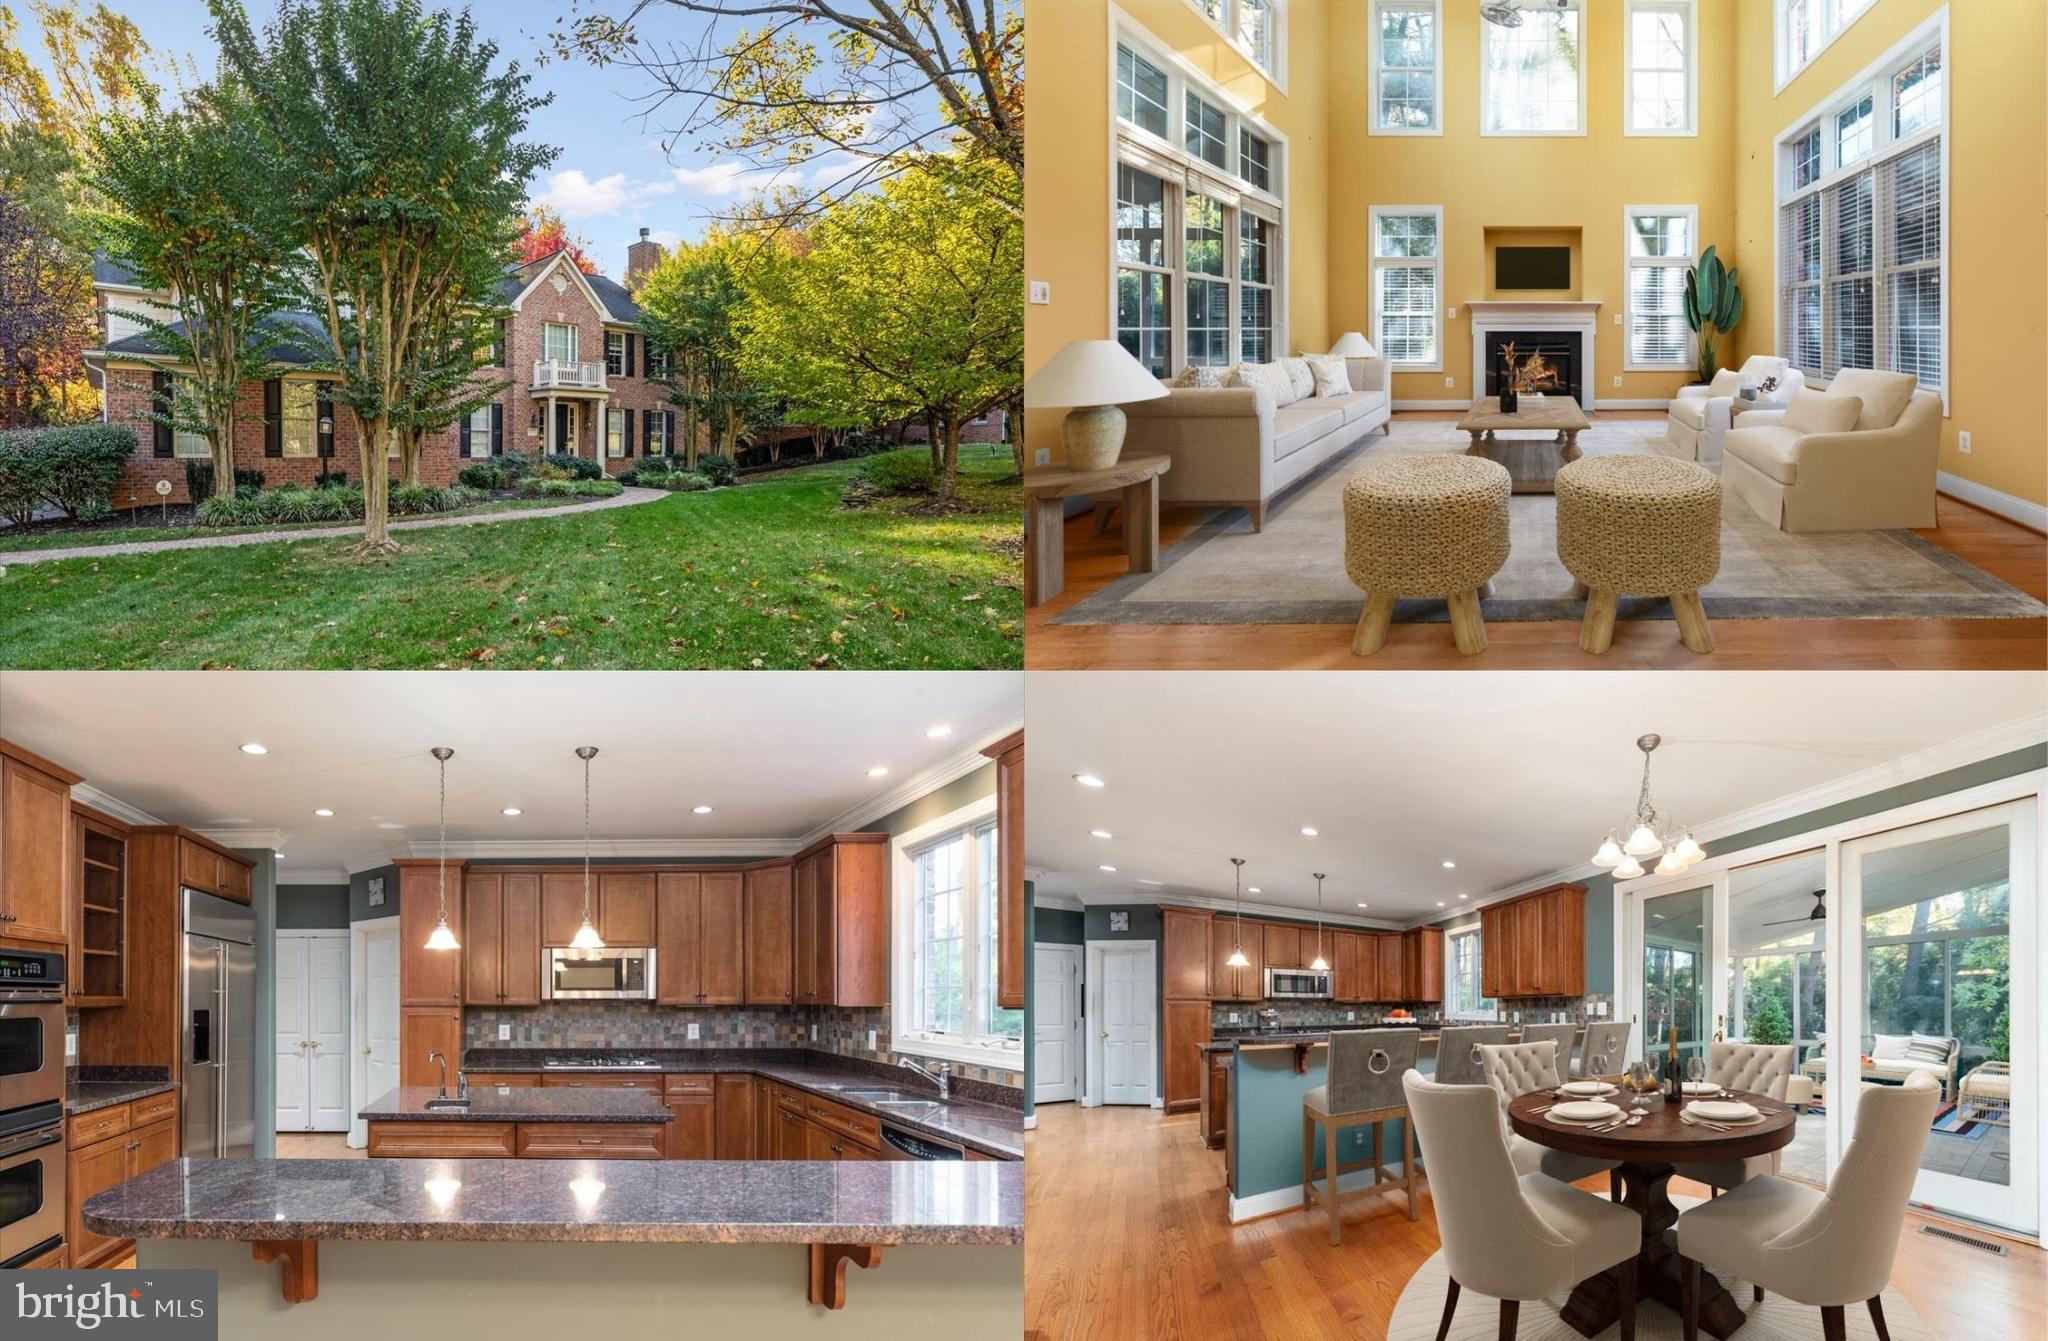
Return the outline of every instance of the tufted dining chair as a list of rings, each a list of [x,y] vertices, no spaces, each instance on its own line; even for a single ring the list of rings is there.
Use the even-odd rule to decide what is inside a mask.
[[[1720,1198],[1681,1212],[1677,1227],[1683,1331],[1688,1341],[1695,1338],[1698,1268],[1703,1264],[1820,1310],[1826,1341],[1842,1341],[1846,1334],[1844,1307],[1865,1300],[1879,1338],[1888,1336],[1879,1297],[1889,1281],[1908,1203],[1941,1091],[1937,1076],[1919,1072],[1900,1087],[1866,1087],[1858,1096],[1854,1136],[1824,1191],[1776,1178],[1752,1178]],[[1437,1191],[1440,1218],[1444,1193]]]
[[[1791,1045],[1778,1046],[1714,1041],[1708,1045],[1708,1079],[1726,1089],[1761,1094],[1782,1104],[1786,1101],[1787,1086],[1794,1073],[1796,1049]],[[1716,1196],[1752,1178],[1778,1174],[1781,1164],[1781,1150],[1738,1159],[1688,1165],[1685,1175],[1710,1186]]]
[[[1568,1023],[1523,1024],[1518,1042],[1525,1043],[1535,1043],[1550,1041],[1557,1043],[1557,1062],[1560,1079],[1569,1078],[1579,1026]]]
[[[1635,1213],[1539,1173],[1518,1176],[1499,1133],[1498,1102],[1484,1087],[1437,1083],[1412,1070],[1403,1077],[1408,1107],[1431,1174],[1432,1200],[1449,1281],[1438,1341],[1448,1333],[1463,1286],[1500,1300],[1500,1338],[1511,1341],[1516,1334],[1520,1301],[1541,1299],[1613,1267],[1620,1266],[1619,1328],[1622,1341],[1634,1341],[1638,1258],[1642,1242],[1641,1221]]]
[[[1610,1200],[1620,1201],[1618,1162],[1597,1160],[1546,1147],[1514,1132],[1508,1122],[1507,1107],[1512,1100],[1535,1090],[1554,1091],[1561,1082],[1554,1039],[1516,1044],[1480,1046],[1486,1079],[1499,1096],[1502,1129],[1517,1176],[1537,1172],[1568,1183],[1604,1172],[1609,1174]]]
[[[1569,1068],[1574,1077],[1622,1073],[1628,1066],[1627,1050],[1634,1024],[1626,1021],[1592,1023],[1587,1026],[1581,1059]]]
[[[1488,1081],[1479,1049],[1485,1045],[1504,1045],[1509,1042],[1510,1030],[1508,1025],[1474,1025],[1441,1027],[1433,1079],[1439,1084],[1484,1084]]]

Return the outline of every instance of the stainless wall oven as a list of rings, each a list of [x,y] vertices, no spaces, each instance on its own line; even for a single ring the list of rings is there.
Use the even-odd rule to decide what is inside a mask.
[[[655,949],[644,947],[585,950],[558,947],[549,949],[543,988],[547,1000],[652,1000],[656,994]]]
[[[64,1098],[65,1038],[65,957],[62,953],[0,948],[0,1114],[52,1102],[61,1104]]]
[[[1270,999],[1327,999],[1332,996],[1331,973],[1327,970],[1293,969],[1266,969],[1266,997]]]
[[[60,1243],[66,1223],[64,1126],[61,1100],[0,1113],[0,1269],[21,1265]]]

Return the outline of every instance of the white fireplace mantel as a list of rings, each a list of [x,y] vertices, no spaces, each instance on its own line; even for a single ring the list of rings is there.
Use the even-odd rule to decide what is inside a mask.
[[[1583,336],[1584,372],[1581,380],[1585,398],[1583,407],[1588,413],[1596,408],[1598,367],[1595,350],[1600,302],[1571,300],[1468,300],[1466,307],[1470,315],[1475,392],[1484,385],[1487,334],[1501,329],[1575,332]]]

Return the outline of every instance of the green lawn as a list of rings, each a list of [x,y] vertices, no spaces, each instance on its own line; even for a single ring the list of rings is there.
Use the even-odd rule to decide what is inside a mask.
[[[856,463],[835,463],[758,478],[734,488],[576,516],[398,533],[405,551],[391,559],[360,561],[345,538],[15,565],[0,582],[0,665],[18,668],[749,668],[1014,668],[1022,665],[1021,493],[1010,484],[1011,459],[976,447],[963,467],[963,496],[974,510],[938,517],[916,516],[896,499],[852,512],[838,507],[839,490]]]

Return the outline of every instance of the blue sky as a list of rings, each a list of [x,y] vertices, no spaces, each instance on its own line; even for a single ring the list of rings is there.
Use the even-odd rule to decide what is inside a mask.
[[[554,94],[554,101],[537,113],[527,135],[561,149],[556,163],[532,188],[535,198],[560,210],[572,230],[589,239],[591,256],[606,274],[623,275],[626,248],[643,225],[665,244],[700,235],[708,214],[752,193],[770,175],[738,160],[719,159],[679,142],[672,161],[660,145],[660,123],[644,123],[634,97],[646,89],[643,77],[629,70],[559,62],[538,66],[535,60],[555,19],[568,8],[559,0],[487,0],[471,7],[479,28],[498,43],[505,59],[515,59],[533,76],[537,90]],[[209,20],[204,0],[109,0],[109,7],[130,17],[154,49],[193,59],[202,75],[212,74],[218,50],[206,31]],[[23,48],[42,59],[40,27],[25,5],[14,4]],[[670,13],[654,20],[665,35],[683,35],[697,19]],[[259,26],[275,14],[275,0],[244,0],[249,13]]]

